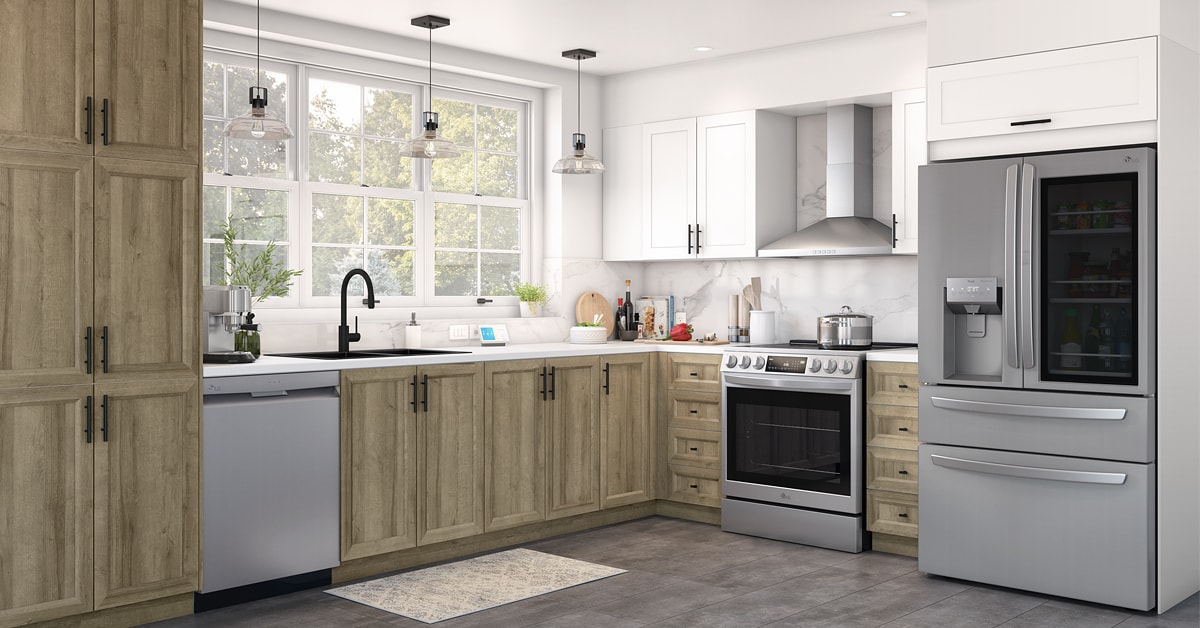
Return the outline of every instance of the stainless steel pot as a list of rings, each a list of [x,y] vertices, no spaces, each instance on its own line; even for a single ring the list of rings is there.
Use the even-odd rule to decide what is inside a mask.
[[[839,314],[832,314],[819,317],[818,322],[818,345],[824,348],[844,348],[869,347],[872,343],[872,334],[873,316],[853,312],[849,306],[843,306]]]

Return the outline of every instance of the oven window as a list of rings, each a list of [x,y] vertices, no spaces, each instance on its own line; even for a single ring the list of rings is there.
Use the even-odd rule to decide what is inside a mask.
[[[843,395],[727,387],[727,474],[729,480],[805,490],[838,495],[851,495],[850,445],[851,396]]]

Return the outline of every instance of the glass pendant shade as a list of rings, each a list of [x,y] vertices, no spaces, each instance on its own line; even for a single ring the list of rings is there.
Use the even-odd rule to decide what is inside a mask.
[[[586,153],[586,135],[579,133],[574,133],[572,137],[574,148],[572,153],[558,160],[554,165],[552,171],[559,174],[602,174],[605,170],[603,163],[597,158]]]
[[[400,150],[402,156],[414,158],[425,158],[429,159],[455,157],[461,155],[461,151],[452,141],[441,136],[437,133],[438,127],[438,113],[427,111],[423,113],[425,120],[423,132],[402,145]]]
[[[294,137],[293,133],[282,120],[266,113],[267,97],[268,89],[256,86],[250,88],[250,99],[251,109],[249,113],[230,120],[224,128],[224,135],[232,138],[258,140],[285,140]]]

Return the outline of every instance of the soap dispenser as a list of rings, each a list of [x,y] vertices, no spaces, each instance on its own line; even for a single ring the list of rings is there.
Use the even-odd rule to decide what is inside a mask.
[[[412,312],[410,321],[405,327],[405,347],[409,349],[414,349],[421,348],[421,326],[417,322],[415,312]]]

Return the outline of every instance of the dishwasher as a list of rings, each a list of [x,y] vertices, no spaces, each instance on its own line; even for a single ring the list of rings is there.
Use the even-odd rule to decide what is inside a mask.
[[[337,371],[210,378],[204,379],[203,448],[203,573],[200,594],[238,589],[244,593],[253,585],[329,569],[339,564],[339,375]],[[265,595],[250,593],[240,601]]]

